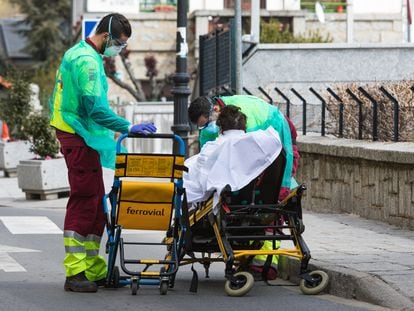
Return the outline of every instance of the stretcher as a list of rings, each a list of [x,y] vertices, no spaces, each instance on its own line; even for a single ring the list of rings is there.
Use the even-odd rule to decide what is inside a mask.
[[[140,285],[153,285],[159,287],[160,294],[165,295],[169,288],[173,287],[175,278],[179,265],[178,249],[181,242],[180,233],[186,231],[179,228],[179,220],[181,216],[181,207],[183,195],[183,177],[185,144],[179,136],[171,134],[158,134],[138,135],[124,134],[117,141],[116,167],[112,189],[104,198],[104,210],[107,221],[106,225],[108,237],[106,248],[108,255],[108,267],[106,279],[107,286],[115,288],[130,285],[132,295],[136,295]],[[125,138],[168,139],[173,140],[177,145],[179,150],[178,154],[161,154],[127,153],[122,152],[121,143]],[[169,241],[127,241],[122,233],[126,230],[134,230],[139,236],[148,231],[159,231],[168,232]],[[139,250],[139,254],[150,254],[153,247],[169,249],[169,255],[164,258],[146,258],[128,257],[127,249],[135,248]],[[120,268],[116,265],[118,255]]]

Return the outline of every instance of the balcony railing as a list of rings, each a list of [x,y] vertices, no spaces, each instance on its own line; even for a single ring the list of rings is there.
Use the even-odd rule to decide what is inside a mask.
[[[347,5],[346,1],[331,1],[333,0],[327,1],[322,1],[324,0],[320,1],[318,2],[320,2],[326,13],[341,13],[346,12],[346,5]],[[315,3],[319,1],[303,1],[301,3],[301,8],[302,10],[306,10],[311,12],[315,12]]]
[[[141,0],[140,3],[140,12],[167,12],[174,11],[176,10],[177,0],[166,0],[162,1],[158,0]]]

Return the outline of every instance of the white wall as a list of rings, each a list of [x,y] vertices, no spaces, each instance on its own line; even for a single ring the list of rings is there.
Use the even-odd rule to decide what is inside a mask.
[[[354,13],[358,14],[371,13],[389,14],[396,13],[401,13],[402,2],[407,0],[353,0],[354,9]],[[224,6],[223,5],[224,0],[189,0],[189,11],[191,12],[195,10],[222,10]],[[271,11],[286,10],[300,10],[300,0],[266,0],[266,9]]]
[[[222,10],[224,7],[224,1],[222,0],[189,0],[189,11],[191,12],[195,10]]]
[[[266,9],[269,10],[275,11],[280,10],[300,10],[300,0],[266,0]]]
[[[380,13],[384,14],[401,13],[402,4],[401,0],[353,0],[354,6],[354,13],[358,14],[369,13]]]

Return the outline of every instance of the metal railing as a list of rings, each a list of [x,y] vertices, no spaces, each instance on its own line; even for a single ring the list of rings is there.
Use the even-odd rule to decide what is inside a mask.
[[[174,107],[173,102],[133,102],[129,103],[123,103],[113,104],[112,108],[116,113],[129,121],[130,123],[135,124],[146,122],[152,122],[156,125],[158,133],[172,133],[171,126],[172,128],[174,117]],[[125,141],[125,145],[130,152],[141,153],[169,153],[172,149],[172,141],[163,139],[150,139],[140,138],[138,139],[129,139]]]
[[[358,87],[358,93],[348,88],[344,91],[349,98],[345,98],[330,88],[325,88],[331,98],[326,97],[322,92],[310,87],[309,91],[321,102],[320,129],[321,136],[325,136],[327,132],[326,117],[326,113],[328,102],[332,102],[332,98],[337,104],[337,136],[341,138],[344,137],[344,129],[351,124],[345,124],[344,117],[345,104],[346,100],[356,103],[357,112],[356,121],[358,125],[357,139],[363,140],[363,135],[364,123],[369,121],[370,133],[373,141],[378,141],[380,127],[379,118],[380,114],[379,107],[379,102],[365,87]],[[399,128],[400,124],[400,104],[396,96],[383,86],[379,86],[378,90],[391,105],[392,113],[392,141],[399,142],[400,134]],[[307,118],[307,110],[309,102],[306,98],[308,94],[304,94],[294,88],[290,88],[291,93],[302,102],[302,134],[306,136],[308,127]],[[284,102],[286,106],[286,112],[287,117],[291,118],[292,101],[287,92],[283,92],[280,88],[276,87],[274,89]],[[371,119],[367,121],[363,118],[364,98],[370,102],[371,106],[369,107]],[[271,105],[277,102],[260,85],[257,89],[267,100]],[[249,95],[255,95],[253,91],[243,87],[244,92]],[[414,85],[410,89],[414,94]]]
[[[222,93],[223,89],[226,92],[233,92],[227,90],[231,88],[235,89],[235,64],[234,47],[235,43],[234,32],[234,18],[230,22],[230,27],[225,29],[218,28],[207,34],[199,36],[199,41],[200,45],[199,52],[199,95],[206,95],[214,93]]]

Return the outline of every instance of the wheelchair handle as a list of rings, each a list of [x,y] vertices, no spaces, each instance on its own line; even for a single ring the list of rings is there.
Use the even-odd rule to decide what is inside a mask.
[[[185,144],[182,138],[179,136],[175,134],[159,133],[139,134],[125,133],[127,134],[123,134],[118,138],[116,146],[116,151],[118,155],[121,151],[121,142],[126,138],[143,138],[162,139],[172,139],[179,143],[179,151],[180,155],[185,155]]]

